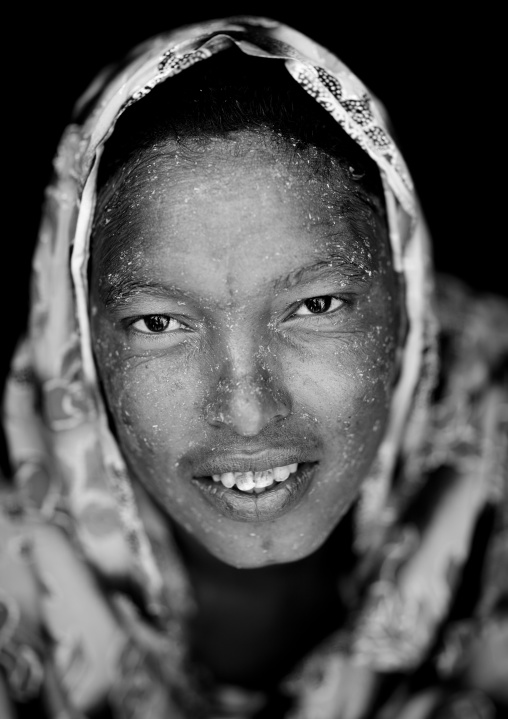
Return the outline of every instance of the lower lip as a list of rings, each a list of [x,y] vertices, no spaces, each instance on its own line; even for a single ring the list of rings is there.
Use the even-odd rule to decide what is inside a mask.
[[[315,474],[317,462],[300,464],[296,472],[283,482],[275,483],[260,495],[242,493],[238,490],[225,488],[222,484],[213,482],[211,478],[193,478],[192,483],[203,495],[208,502],[227,518],[244,522],[262,522],[274,520],[293,509],[302,499],[306,493]]]

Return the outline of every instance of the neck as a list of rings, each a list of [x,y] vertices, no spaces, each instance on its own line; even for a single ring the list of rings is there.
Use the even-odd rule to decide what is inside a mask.
[[[194,661],[217,682],[271,691],[292,669],[299,660],[342,625],[346,611],[338,590],[340,579],[348,576],[354,564],[352,510],[347,514],[325,542],[316,552],[298,561],[252,569],[238,569],[218,559],[191,535],[161,512],[145,495],[142,517],[152,536],[157,535],[159,541],[171,541],[172,535],[190,582],[196,607],[188,628],[189,647]]]

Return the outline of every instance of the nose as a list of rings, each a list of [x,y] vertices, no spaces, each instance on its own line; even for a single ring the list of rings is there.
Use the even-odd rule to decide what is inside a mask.
[[[213,426],[225,425],[229,427],[241,436],[250,437],[258,435],[271,421],[283,419],[289,415],[290,411],[289,399],[283,391],[275,386],[274,378],[266,368],[254,367],[248,372],[236,372],[233,362],[228,361],[223,368],[214,390],[205,405],[205,413],[208,423]]]

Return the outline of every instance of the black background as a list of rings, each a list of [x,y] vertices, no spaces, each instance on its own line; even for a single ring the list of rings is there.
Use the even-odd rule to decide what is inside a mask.
[[[428,4],[380,5],[309,2],[307,8],[274,2],[216,2],[189,4],[145,2],[119,4],[95,2],[40,6],[30,11],[28,5],[11,6],[11,22],[4,22],[4,46],[8,47],[3,73],[4,121],[4,176],[8,180],[3,209],[2,297],[3,319],[1,366],[2,376],[17,336],[24,326],[27,304],[30,258],[37,231],[44,188],[50,177],[52,156],[76,98],[104,65],[118,58],[134,44],[159,31],[200,20],[232,14],[258,14],[279,19],[309,35],[336,53],[382,100],[390,113],[401,148],[413,175],[434,240],[436,266],[441,270],[459,276],[475,288],[508,295],[500,205],[493,200],[500,151],[495,142],[502,118],[499,95],[489,79],[495,64],[491,55],[492,29],[502,21],[477,7],[468,14],[464,5]]]

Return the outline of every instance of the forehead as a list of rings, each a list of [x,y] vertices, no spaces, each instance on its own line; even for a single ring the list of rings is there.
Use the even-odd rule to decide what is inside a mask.
[[[119,273],[132,272],[162,280],[169,276],[182,284],[192,279],[207,287],[209,268],[218,265],[232,278],[241,277],[240,284],[261,282],[279,269],[292,270],[314,261],[338,260],[366,269],[373,268],[387,257],[387,237],[381,218],[359,198],[358,191],[336,162],[329,158],[326,164],[313,147],[301,153],[279,145],[255,133],[241,132],[229,138],[179,146],[176,142],[169,143],[162,152],[145,157],[124,172],[96,221],[97,231],[94,246],[94,271],[110,284]]]

